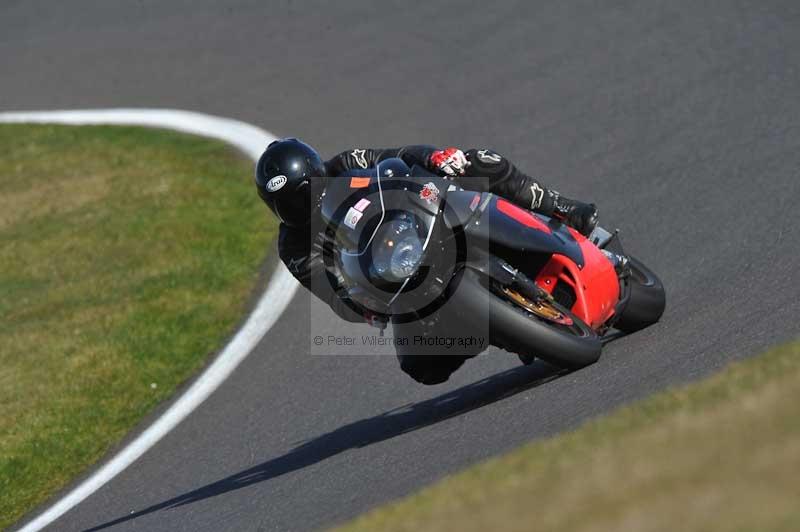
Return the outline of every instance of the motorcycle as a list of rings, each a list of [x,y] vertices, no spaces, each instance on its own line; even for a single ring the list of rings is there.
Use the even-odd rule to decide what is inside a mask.
[[[445,327],[450,333],[482,337],[480,342],[461,345],[461,356],[473,356],[491,345],[519,354],[524,361],[537,357],[557,366],[573,369],[594,363],[601,356],[602,340],[613,328],[628,334],[658,322],[665,308],[665,291],[660,279],[642,262],[624,253],[618,234],[598,227],[588,238],[555,219],[525,210],[494,194],[461,189],[455,183],[418,166],[410,168],[400,159],[387,159],[372,169],[351,172],[348,176],[330,178],[320,205],[326,227],[325,264],[340,280],[355,310],[372,317],[371,322],[382,329],[391,322],[396,336],[441,335]]]

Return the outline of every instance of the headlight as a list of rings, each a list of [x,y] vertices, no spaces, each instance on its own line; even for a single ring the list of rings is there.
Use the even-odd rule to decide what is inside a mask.
[[[384,280],[392,283],[401,282],[415,273],[419,267],[423,252],[423,242],[418,233],[417,224],[413,217],[408,214],[404,214],[382,225],[372,245],[372,259],[374,271]]]
[[[413,274],[417,268],[422,255],[422,243],[419,238],[415,235],[404,238],[395,244],[393,252],[389,262],[392,275],[399,278],[404,278]]]

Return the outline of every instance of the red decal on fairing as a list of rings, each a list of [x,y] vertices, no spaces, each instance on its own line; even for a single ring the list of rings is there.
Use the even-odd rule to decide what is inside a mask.
[[[419,197],[429,203],[433,203],[438,201],[439,190],[432,182],[428,182],[430,183],[425,184],[420,192]]]
[[[545,222],[530,211],[521,208],[503,199],[498,199],[496,204],[499,211],[520,223],[528,227],[534,228],[552,235],[552,231]]]

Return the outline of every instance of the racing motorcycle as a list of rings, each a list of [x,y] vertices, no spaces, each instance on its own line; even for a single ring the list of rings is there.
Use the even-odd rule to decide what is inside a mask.
[[[321,213],[326,225],[325,265],[335,273],[357,311],[372,316],[372,323],[382,329],[391,322],[396,337],[412,328],[440,335],[444,326],[458,334],[483,335],[482,341],[463,349],[471,357],[491,345],[519,354],[523,361],[537,357],[564,368],[579,368],[595,362],[601,356],[602,338],[614,328],[628,334],[658,322],[665,308],[665,290],[660,280],[642,262],[624,253],[618,234],[598,227],[588,238],[555,219],[525,210],[492,193],[464,190],[449,180],[418,166],[410,168],[400,159],[387,159],[372,169],[351,172],[347,177],[330,178],[321,202]]]

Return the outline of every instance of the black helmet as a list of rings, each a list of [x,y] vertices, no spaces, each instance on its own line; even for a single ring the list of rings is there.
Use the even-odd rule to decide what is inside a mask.
[[[285,224],[292,227],[301,227],[307,225],[323,188],[319,178],[325,175],[325,166],[317,152],[310,146],[294,138],[288,138],[271,142],[256,164],[255,180],[259,195],[266,204],[278,217]]]

